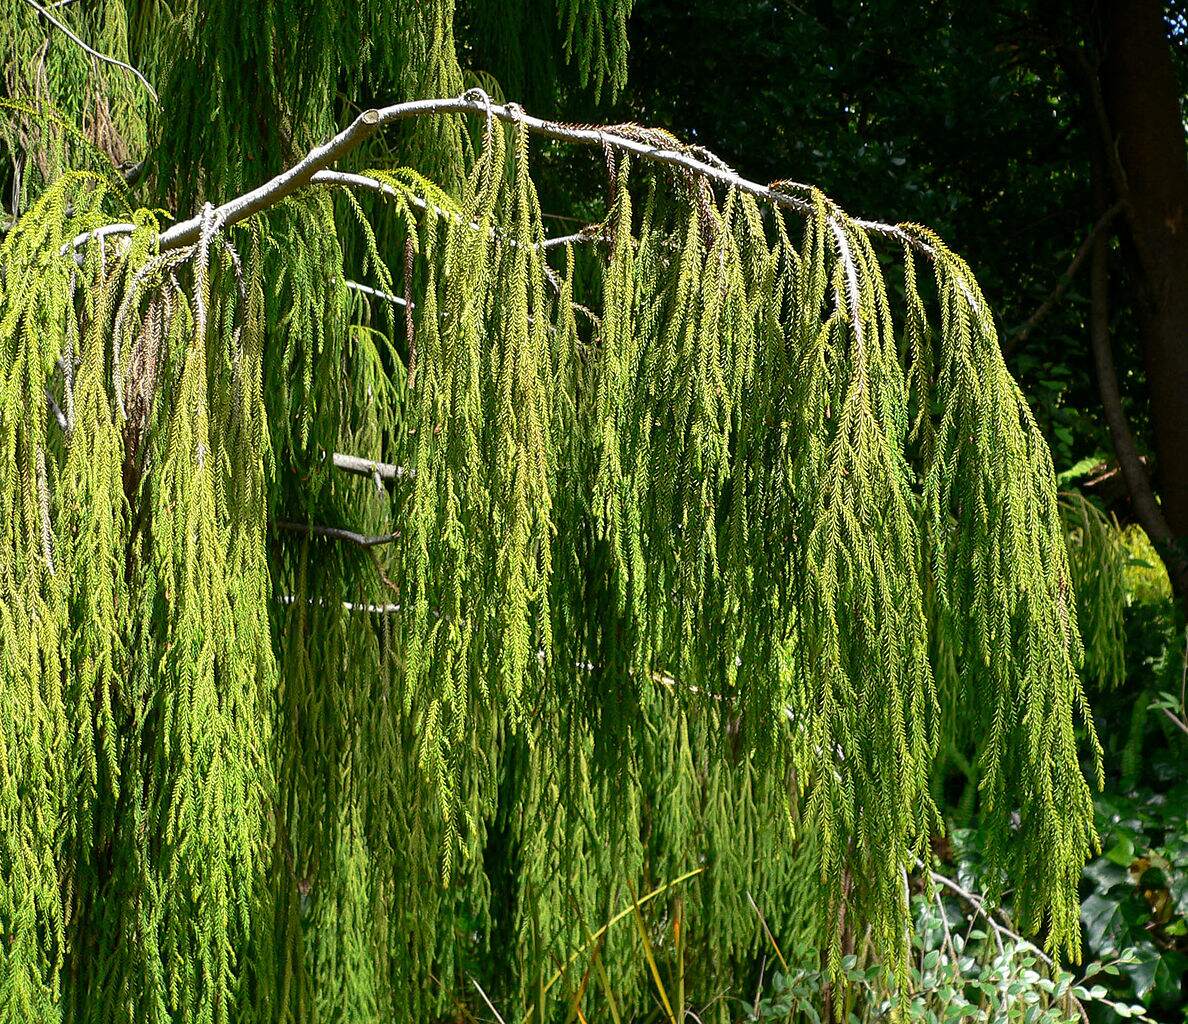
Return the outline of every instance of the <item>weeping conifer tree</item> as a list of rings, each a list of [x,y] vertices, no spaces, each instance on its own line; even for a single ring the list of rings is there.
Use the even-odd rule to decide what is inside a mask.
[[[434,1018],[483,992],[537,1020],[579,1006],[625,1019],[652,1006],[648,959],[676,955],[683,987],[707,1001],[754,956],[763,931],[811,944],[836,971],[846,929],[865,928],[880,955],[902,969],[908,950],[907,874],[930,861],[929,837],[944,828],[930,785],[941,745],[960,741],[974,752],[992,900],[1009,886],[1023,924],[1059,953],[1078,954],[1077,874],[1096,840],[1073,719],[1092,731],[1078,677],[1083,647],[1050,454],[999,352],[993,317],[967,264],[926,228],[858,220],[810,185],[753,183],[698,146],[636,123],[594,127],[538,120],[458,65],[455,29],[509,24],[519,5],[269,0],[250,18],[231,0],[57,5],[1,0],[8,223],[0,262],[0,1021],[359,1021]],[[557,91],[622,87],[629,1],[559,2],[542,34]],[[572,237],[548,238],[533,172],[542,156],[580,145],[606,174],[603,218]]]

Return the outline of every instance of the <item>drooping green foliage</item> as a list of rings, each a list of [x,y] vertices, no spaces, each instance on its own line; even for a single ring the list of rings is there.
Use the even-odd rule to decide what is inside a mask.
[[[1078,615],[1085,642],[1084,675],[1104,687],[1119,687],[1125,679],[1124,612],[1128,597],[1127,571],[1130,560],[1125,535],[1114,518],[1105,514],[1079,492],[1071,491],[1061,494],[1061,509],[1069,539],[1070,566],[1078,605]]]
[[[267,2],[247,18],[238,2],[181,3],[173,17],[175,55],[165,53],[160,112],[152,119],[160,140],[156,151],[159,194],[189,210],[198,202],[240,192],[297,159],[314,145],[333,134],[350,105],[398,89],[411,96],[449,95],[460,91],[461,75],[453,52],[453,0],[412,3],[378,0],[366,3]],[[426,158],[425,139],[402,139],[404,155]],[[445,134],[434,154],[450,152],[448,125],[427,126],[430,135]],[[446,178],[456,167],[441,165],[424,169]],[[234,111],[234,116],[209,119],[210,109]],[[259,128],[245,132],[244,121]]]
[[[457,5],[460,22],[459,39],[479,84],[531,105],[556,107],[568,92],[590,92],[596,104],[621,92],[627,80],[628,20],[636,0],[558,0],[554,3],[527,3],[522,0],[486,0],[477,3],[464,0]]]
[[[7,108],[0,129],[7,169],[8,212],[18,213],[64,172],[77,169],[110,170],[112,166],[130,165],[142,156],[146,142],[146,114],[150,101],[142,85],[123,68],[91,59],[79,46],[60,31],[46,31],[48,23],[25,0],[5,0],[0,6],[0,94]],[[72,12],[58,12],[55,17],[68,19],[75,31],[108,57],[126,62],[129,58],[128,15],[123,2],[108,2],[80,5]]]
[[[895,965],[909,953],[906,880],[942,825],[929,788],[937,752],[958,719],[973,737],[996,892],[1013,885],[1021,920],[1057,950],[1077,951],[1076,876],[1096,837],[1074,737],[1081,641],[1050,457],[999,352],[993,320],[969,268],[926,229],[862,224],[814,189],[780,185],[780,202],[620,152],[622,140],[711,159],[663,133],[621,124],[604,137],[609,206],[588,252],[548,245],[533,169],[545,154],[517,114],[421,119],[347,157],[364,176],[313,182],[242,222],[217,207],[333,132],[343,87],[363,102],[382,87],[423,95],[457,89],[451,4],[271,5],[251,24],[228,5],[129,14],[126,56],[144,56],[163,101],[150,118],[152,195],[201,210],[195,242],[164,245],[160,212],[135,206],[118,174],[69,147],[22,193],[20,216],[0,246],[0,917],[0,1020],[354,1021],[433,1018],[471,990],[471,980],[539,1018],[612,996],[582,980],[606,971],[624,1020],[652,1004],[639,929],[610,922],[648,892],[697,920],[694,983],[707,994],[759,941],[751,899],[775,932],[810,936],[837,972],[848,919]],[[567,41],[583,76],[618,83],[627,4],[561,5]],[[63,141],[49,114],[23,100],[6,139],[35,153],[27,127]],[[894,308],[883,269],[904,275],[906,300]],[[309,44],[269,61],[281,32]],[[390,49],[374,46],[375,26],[396,25]]]

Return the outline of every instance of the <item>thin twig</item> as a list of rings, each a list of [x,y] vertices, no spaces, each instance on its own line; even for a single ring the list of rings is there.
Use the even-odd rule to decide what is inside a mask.
[[[343,609],[349,612],[361,612],[384,615],[398,613],[402,607],[399,603],[388,603],[382,604],[345,601],[340,602]],[[296,596],[289,594],[282,594],[275,599],[282,605],[291,605],[296,603]],[[305,603],[315,606],[326,606],[326,601],[321,598],[312,598],[306,597]]]
[[[760,1019],[759,1011],[764,981],[764,977],[767,959],[766,951],[764,951],[762,957],[761,962],[752,1009],[752,1017],[757,1020]]]
[[[767,938],[778,958],[785,972],[789,970],[787,962],[768,925],[759,907],[749,891],[745,894],[749,902],[756,915]]]
[[[1109,226],[1119,213],[1123,210],[1124,205],[1120,200],[1103,213],[1094,224],[1082,242],[1069,265],[1049,295],[1027,320],[1008,335],[1003,344],[1004,354],[1008,354],[1015,348],[1025,342],[1035,328],[1055,307],[1064,295],[1082,266],[1092,251],[1095,240],[1104,229]]]
[[[945,946],[952,961],[956,963],[958,959],[955,948],[953,943],[951,931],[943,901],[941,897],[939,889],[934,890],[934,899],[943,929]]]
[[[47,388],[45,391],[45,395],[53,415],[58,424],[59,428],[64,432],[68,431],[69,422],[66,415],[55,398],[51,391]]]
[[[60,255],[65,256],[72,248],[76,249],[92,239],[102,240],[106,236],[116,234],[130,234],[134,232],[137,226],[129,222],[118,222],[109,224],[81,233],[68,243],[63,244],[60,250]],[[76,256],[76,260],[81,264],[81,257]]]
[[[394,198],[399,197],[422,210],[429,210],[458,224],[462,223],[462,217],[454,211],[429,203],[420,197],[397,189],[389,183],[368,175],[334,170],[321,170],[310,176],[310,184],[366,188]],[[545,239],[539,246],[544,249],[577,241],[595,241],[598,237],[585,231],[576,234]],[[469,226],[476,231],[482,230],[481,225],[472,220]],[[519,245],[515,239],[501,239],[511,246]],[[492,228],[488,231],[494,237],[499,238],[499,233]]]
[[[97,51],[91,47],[53,14],[35,0],[25,0],[29,5],[37,11],[74,42],[94,58],[121,68],[133,74],[143,85],[155,103],[159,102],[157,94],[147,79],[138,69],[118,59]]]
[[[471,983],[478,992],[487,1006],[495,1016],[499,1024],[506,1024],[504,1019],[488,997],[485,992],[474,977],[470,976]]]
[[[939,889],[934,889],[934,899],[943,929],[944,939],[944,945],[951,963],[959,966],[960,961],[954,945],[947,914]],[[939,1015],[942,1019],[946,1019],[948,1008],[952,999],[952,993],[945,1000]]]
[[[344,528],[315,524],[305,524],[288,521],[276,521],[274,525],[280,530],[344,541],[363,548],[370,548],[392,542],[399,537],[399,533],[379,535],[366,535]]]
[[[542,244],[542,248],[548,249],[569,244],[584,243],[598,241],[599,239],[598,234],[585,230],[571,234],[546,238]]]
[[[358,475],[374,478],[387,482],[413,477],[415,471],[399,465],[365,459],[358,456],[335,452],[332,457],[332,463],[335,468]]]
[[[847,281],[847,294],[850,305],[851,321],[855,337],[855,344],[858,350],[862,350],[863,342],[861,323],[860,298],[856,267],[843,228],[836,218],[829,216],[829,226],[837,243],[839,255],[843,263]]]
[[[1039,948],[1005,925],[994,919],[993,912],[987,909],[980,896],[965,889],[948,877],[938,872],[930,871],[932,881],[949,889],[966,901],[990,926],[999,952],[1003,952],[1002,935],[1006,937],[1035,955],[1050,967],[1055,966],[1053,960]],[[917,860],[917,867],[923,866]]]
[[[1161,709],[1167,718],[1179,729],[1186,734],[1188,734],[1188,724],[1183,721],[1170,710],[1165,707]]]
[[[403,298],[346,278],[343,283],[350,290],[378,298],[394,305],[407,306],[408,302]]]

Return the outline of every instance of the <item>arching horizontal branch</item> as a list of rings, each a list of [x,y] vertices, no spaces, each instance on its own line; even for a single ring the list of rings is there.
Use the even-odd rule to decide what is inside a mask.
[[[329,169],[339,160],[386,125],[419,116],[462,114],[480,115],[522,125],[533,133],[573,144],[597,146],[632,153],[644,160],[674,167],[763,200],[774,206],[806,214],[814,208],[813,200],[792,193],[813,194],[810,186],[781,180],[775,188],[746,179],[719,162],[712,163],[681,150],[653,145],[615,130],[567,124],[533,117],[516,104],[493,104],[482,90],[471,90],[457,98],[414,101],[363,111],[349,126],[323,145],[314,148],[297,164],[249,192],[169,228],[158,237],[159,251],[164,252],[197,243],[205,222],[227,227],[256,215],[312,183],[364,187],[395,195],[395,188],[368,176]],[[861,330],[857,308],[856,267],[839,217],[831,213],[828,219],[846,275],[850,318],[860,344]],[[873,221],[850,219],[851,223],[863,230],[913,248],[932,258],[935,254],[932,247],[912,233],[894,225]],[[130,229],[132,225],[114,225],[78,236],[75,246],[105,232]],[[967,300],[975,310],[977,304],[963,283]]]
[[[532,133],[572,144],[595,146],[631,153],[644,160],[674,167],[758,198],[778,207],[805,213],[813,209],[810,186],[784,181],[776,189],[744,178],[726,166],[713,163],[678,149],[660,147],[627,136],[613,129],[574,125],[532,117],[516,104],[493,104],[479,89],[455,98],[419,100],[366,110],[332,139],[310,151],[302,160],[265,183],[213,209],[215,223],[228,227],[270,208],[312,182],[375,185],[374,180],[340,172],[326,173],[341,159],[382,128],[414,117],[460,114],[480,115],[522,125]],[[200,238],[202,219],[201,214],[175,224],[160,235],[159,250],[166,251],[192,244]],[[927,243],[893,224],[859,219],[852,222],[863,230],[910,246],[930,256],[934,253]],[[77,245],[98,234],[131,230],[132,225],[113,225],[79,236]]]

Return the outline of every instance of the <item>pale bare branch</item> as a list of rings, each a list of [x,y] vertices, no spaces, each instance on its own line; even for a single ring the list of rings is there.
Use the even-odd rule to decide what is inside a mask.
[[[365,459],[358,456],[335,452],[332,457],[332,463],[335,468],[354,474],[382,480],[388,482],[408,478],[414,476],[414,471],[399,465]]]
[[[459,114],[481,115],[523,125],[529,132],[573,144],[606,147],[629,152],[647,161],[674,167],[769,202],[775,206],[806,213],[814,209],[809,186],[782,181],[777,189],[748,180],[722,165],[715,164],[678,149],[666,148],[620,134],[613,128],[590,128],[532,117],[517,106],[490,103],[473,90],[457,98],[412,101],[363,111],[353,122],[327,142],[311,150],[301,161],[267,182],[215,209],[221,223],[229,227],[270,207],[315,181],[322,183],[353,183],[375,188],[376,180],[341,172],[325,173],[340,159],[384,127],[414,117]],[[931,246],[897,226],[875,221],[856,220],[852,223],[866,231],[904,243],[932,256]],[[176,224],[160,236],[160,249],[165,250],[193,243],[201,231],[198,216]]]

